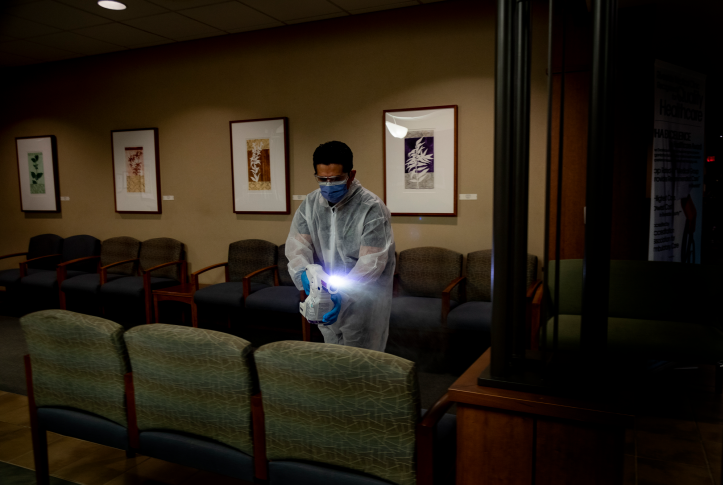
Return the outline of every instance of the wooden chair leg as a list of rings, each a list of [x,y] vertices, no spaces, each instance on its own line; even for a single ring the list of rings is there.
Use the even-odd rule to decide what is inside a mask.
[[[36,481],[38,485],[49,485],[50,481],[47,445],[47,434],[45,430],[37,427],[31,430],[35,469],[36,473]]]
[[[68,309],[66,307],[66,297],[65,293],[61,290],[59,290],[59,303],[60,309],[64,310]]]
[[[153,314],[155,319],[153,321],[157,323],[161,321],[160,318],[159,304],[158,300],[156,296],[154,296],[153,299],[153,308],[154,310]],[[147,322],[150,323],[152,322]]]
[[[198,328],[198,312],[196,303],[191,301],[192,326],[195,328]]]
[[[310,342],[311,340],[311,327],[308,321],[305,317],[302,316],[302,340],[306,342]]]
[[[227,328],[230,329],[231,329],[232,325],[232,318],[230,312],[227,316]]]
[[[152,297],[147,296],[145,299],[145,310],[146,324],[148,324],[152,323],[153,317],[153,311],[152,304],[153,306]]]

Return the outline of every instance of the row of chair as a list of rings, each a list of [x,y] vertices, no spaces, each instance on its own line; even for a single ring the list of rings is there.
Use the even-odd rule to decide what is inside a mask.
[[[137,326],[127,331],[119,324],[97,317],[60,310],[44,310],[20,318],[29,351],[25,361],[37,483],[49,484],[46,430],[148,456],[247,480],[268,480],[271,485],[345,483],[362,485],[451,483],[454,479],[456,416],[445,414],[450,405],[446,395],[422,416],[415,363],[394,356],[369,350],[308,342],[284,341],[261,346],[254,352],[248,340],[211,330],[162,324]]]

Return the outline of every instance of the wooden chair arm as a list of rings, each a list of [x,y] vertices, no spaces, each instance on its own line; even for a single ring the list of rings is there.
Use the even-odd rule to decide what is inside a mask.
[[[187,271],[187,260],[178,260],[160,264],[146,270],[141,270],[143,271],[144,281],[146,280],[146,275],[148,275],[148,281],[150,284],[150,274],[151,272],[168,266],[181,264],[181,283],[186,283],[188,278]]]
[[[526,297],[528,299],[532,298],[534,296],[535,292],[540,285],[542,284],[542,280],[536,280],[527,288]]]
[[[135,258],[116,262],[100,267],[100,285],[107,283],[107,270],[112,267],[128,263],[134,262],[138,262],[140,258]]]
[[[434,437],[437,424],[447,411],[454,403],[449,397],[449,393],[445,393],[423,416],[417,426],[417,435],[416,439],[417,453],[417,485],[433,485],[434,481],[433,457],[434,443]]]
[[[539,279],[528,288],[528,292],[526,310],[527,326],[529,330],[529,348],[535,351],[539,349],[540,331],[542,313],[541,308],[542,299],[544,294],[544,287]]]
[[[447,321],[447,317],[449,313],[450,309],[450,294],[454,287],[456,286],[466,278],[465,276],[460,276],[451,282],[442,292],[442,309],[441,318],[442,326],[446,328]]]
[[[21,278],[27,276],[27,267],[29,263],[49,258],[56,258],[61,257],[61,254],[53,254],[51,255],[41,256],[23,261],[19,263],[19,272]]]
[[[222,262],[224,263],[219,263],[208,266],[197,271],[191,274],[192,282],[194,289],[197,290],[199,289],[199,275],[212,269],[220,267],[225,267],[225,281],[228,282],[230,278],[229,270],[228,266],[228,262]]]
[[[25,252],[20,252],[22,253],[14,253],[0,256],[0,259],[4,259],[12,257],[23,256],[25,256],[29,253]]]
[[[100,258],[99,254],[98,256],[90,256],[79,258],[72,260],[64,262],[58,264],[58,268],[67,266],[78,262],[94,259],[100,259]]]
[[[254,465],[255,477],[260,480],[267,480],[268,476],[266,452],[266,443],[263,405],[261,392],[251,396],[251,405],[253,433]]]
[[[132,372],[128,372],[124,376],[125,392],[127,412],[128,435],[129,447],[134,450],[137,450],[139,446],[139,433],[137,423],[137,416],[135,400],[133,377]]]
[[[243,291],[244,305],[250,293],[250,278],[268,270],[274,270],[274,280],[275,286],[278,286],[278,265],[273,265],[254,271],[244,276],[243,280]]]

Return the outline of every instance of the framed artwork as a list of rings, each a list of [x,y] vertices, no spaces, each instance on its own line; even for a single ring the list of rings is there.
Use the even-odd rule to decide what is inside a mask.
[[[457,216],[457,105],[390,110],[383,111],[384,171],[384,200],[392,216]]]
[[[160,172],[158,132],[158,128],[147,128],[145,129],[115,130],[111,132],[114,192],[115,196],[115,212],[120,213],[162,213]]]
[[[54,135],[33,137],[16,137],[16,149],[21,205],[21,212],[61,212],[60,202],[57,149],[57,143]]]
[[[290,214],[290,204],[288,137],[288,117],[235,121],[230,122],[232,165],[232,178],[233,212],[239,214],[261,213],[266,214]]]

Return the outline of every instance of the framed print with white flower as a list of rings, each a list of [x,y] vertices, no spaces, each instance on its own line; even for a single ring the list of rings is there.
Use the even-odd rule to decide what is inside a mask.
[[[384,192],[385,202],[392,216],[457,216],[457,105],[433,107],[387,110],[383,111],[384,153]]]
[[[277,118],[235,121],[230,121],[230,127],[232,162],[232,178],[233,212],[239,214],[257,213],[272,214],[290,214],[289,164],[288,147],[288,118]]]
[[[116,130],[111,132],[114,189],[115,197],[115,212],[120,213],[162,213],[158,131],[157,127],[144,129]]]
[[[16,150],[18,166],[18,173],[20,188],[21,212],[60,212],[60,198],[58,170],[57,145],[55,135],[33,137],[16,137]]]

